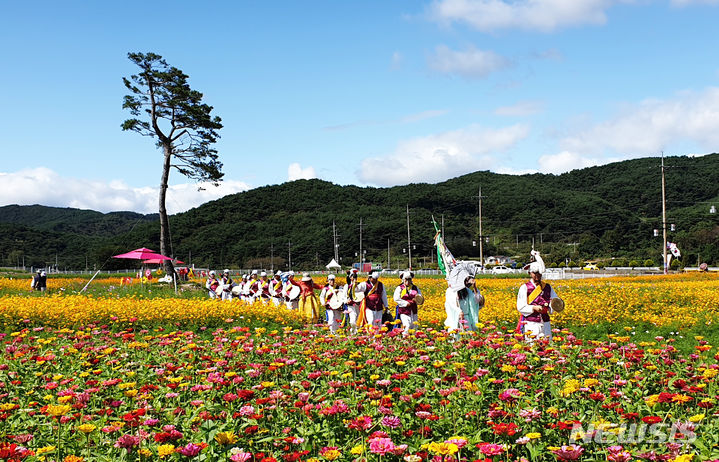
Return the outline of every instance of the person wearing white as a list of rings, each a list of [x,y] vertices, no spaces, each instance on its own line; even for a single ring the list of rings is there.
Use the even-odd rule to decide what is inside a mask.
[[[410,271],[406,271],[401,274],[402,282],[394,291],[393,299],[397,304],[397,311],[403,326],[403,336],[409,335],[410,329],[416,329],[416,324],[418,320],[418,304],[416,299],[421,293],[420,289],[412,282],[414,274]]]
[[[375,271],[370,273],[367,281],[358,284],[356,290],[365,294],[365,314],[367,325],[371,326],[376,329],[380,328],[382,324],[382,315],[384,310],[388,308],[388,298],[383,284],[379,280],[379,272]]]
[[[344,312],[348,317],[349,326],[352,333],[357,333],[357,320],[359,312],[359,302],[356,301],[357,298],[356,293],[358,270],[353,269],[348,271],[346,279],[346,284],[342,288],[341,294],[345,302],[344,307]]]
[[[216,288],[220,285],[219,281],[216,277],[216,273],[213,269],[209,274],[205,284],[206,289],[208,290],[208,294],[210,299],[217,299]]]
[[[459,332],[466,330],[474,331],[476,328],[479,310],[484,306],[484,299],[476,285],[476,281],[475,277],[476,269],[472,264],[461,262],[451,269],[447,279],[449,286],[446,292],[445,305],[446,316],[445,325],[450,332],[454,331]]]
[[[332,334],[336,333],[340,327],[342,319],[342,304],[338,305],[333,299],[336,297],[340,299],[341,295],[336,287],[336,280],[335,275],[329,274],[327,278],[327,283],[323,288],[319,295],[320,304],[325,308],[327,316],[327,323]],[[339,307],[336,309],[331,308],[333,305]]]
[[[280,306],[283,302],[282,293],[282,282],[281,278],[282,272],[278,270],[275,274],[273,279],[270,281],[269,292],[274,306]]]
[[[232,288],[235,284],[230,275],[229,269],[225,269],[221,278],[220,282],[223,288],[221,297],[223,301],[227,300],[231,301],[233,299]]]
[[[290,292],[295,285],[288,281],[291,279],[294,279],[295,274],[293,270],[285,274],[287,275],[285,284],[283,286],[283,294],[287,308],[291,310],[297,310],[299,306],[299,291],[297,296],[290,300]]]
[[[538,251],[531,250],[534,261],[525,267],[529,272],[530,280],[522,285],[518,291],[516,307],[520,315],[517,330],[525,334],[526,340],[530,343],[539,338],[546,338],[551,340],[552,336],[550,318],[552,311],[550,304],[551,300],[558,297],[555,291],[549,284],[542,281],[542,274],[545,270],[545,265]]]

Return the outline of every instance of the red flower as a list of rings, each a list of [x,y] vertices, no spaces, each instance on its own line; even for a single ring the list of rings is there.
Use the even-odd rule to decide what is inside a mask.
[[[490,422],[490,426],[492,426],[494,431],[495,435],[506,436],[511,436],[517,433],[518,429],[519,429],[517,425],[513,423],[494,423]]]
[[[643,422],[649,425],[655,424],[661,422],[663,419],[661,417],[655,416],[646,416],[641,419]]]

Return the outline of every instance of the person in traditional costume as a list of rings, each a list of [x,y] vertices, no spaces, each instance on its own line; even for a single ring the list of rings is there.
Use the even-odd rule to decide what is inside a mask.
[[[216,276],[216,272],[213,270],[209,272],[209,274],[205,286],[208,291],[209,298],[213,299],[217,298],[216,290],[220,283]]]
[[[294,280],[295,275],[294,271],[290,271],[285,274],[284,283],[282,292],[285,303],[288,309],[293,310],[297,310],[299,306],[299,298],[291,298],[290,292],[293,286],[298,285]]]
[[[551,340],[552,336],[550,319],[550,315],[553,311],[549,304],[558,297],[551,285],[542,280],[542,275],[545,270],[545,265],[538,251],[532,250],[533,261],[523,268],[529,271],[530,280],[520,286],[518,293],[516,306],[520,314],[517,331],[523,333],[529,343],[539,338],[544,338]]]
[[[258,282],[258,296],[261,301],[264,306],[269,302],[270,298],[270,282],[265,271],[261,271],[260,274],[260,278]]]
[[[312,324],[317,324],[319,317],[320,302],[314,292],[315,289],[322,290],[323,286],[315,283],[312,279],[310,273],[304,272],[301,280],[298,282],[293,279],[289,279],[289,281],[292,285],[299,286],[301,290],[299,300],[299,309],[305,319]]]
[[[269,292],[272,302],[274,306],[279,306],[283,303],[282,290],[282,285],[283,285],[281,277],[282,276],[282,272],[278,270],[275,274],[272,280],[269,281]]]
[[[418,320],[418,305],[423,304],[423,298],[420,290],[413,282],[414,274],[408,270],[401,274],[402,283],[394,290],[393,300],[397,303],[396,317],[401,320],[403,328],[403,336],[409,335],[410,329],[416,329],[416,324]]]
[[[231,277],[229,269],[225,269],[221,278],[220,282],[222,285],[222,300],[233,300],[232,288],[235,284]]]
[[[339,330],[343,317],[343,305],[341,302],[341,295],[339,290],[336,286],[336,276],[330,273],[327,278],[327,283],[320,293],[320,304],[325,307],[327,318],[327,323],[332,334],[334,334]]]
[[[343,286],[342,291],[342,296],[345,302],[344,307],[344,313],[346,316],[346,320],[352,333],[357,333],[357,321],[359,313],[360,304],[357,300],[357,294],[356,290],[358,283],[358,269],[352,269],[348,271],[346,278],[346,285]]]
[[[446,316],[445,325],[450,332],[476,331],[479,311],[484,305],[485,301],[476,284],[475,273],[476,275],[476,268],[473,264],[465,262],[460,262],[451,269],[447,278],[449,286],[446,292],[445,301],[445,306]]]
[[[358,328],[364,325],[370,326],[376,329],[380,328],[382,324],[382,312],[388,308],[388,301],[386,291],[383,284],[379,280],[379,271],[374,271],[370,273],[366,282],[359,283],[355,291],[364,293],[364,298],[361,303],[357,323]]]

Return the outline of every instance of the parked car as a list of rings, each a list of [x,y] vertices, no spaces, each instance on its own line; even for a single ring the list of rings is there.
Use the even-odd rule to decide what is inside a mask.
[[[500,265],[492,268],[491,272],[493,273],[491,274],[508,274],[513,272],[512,269],[502,265]]]
[[[596,265],[591,263],[588,263],[581,269],[586,270],[599,270],[599,269]]]

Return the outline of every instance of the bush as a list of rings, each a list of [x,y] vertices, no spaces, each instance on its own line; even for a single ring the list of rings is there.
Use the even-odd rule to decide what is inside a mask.
[[[554,262],[550,264],[549,267],[550,268],[557,268],[557,264]]]
[[[565,262],[560,262],[559,267],[560,268],[565,268],[566,266]]]
[[[623,267],[627,265],[626,260],[624,259],[616,259],[612,261],[611,266],[616,267]]]
[[[635,260],[630,260],[628,264],[629,267],[636,267],[640,266],[640,265],[639,261]]]
[[[572,261],[570,261],[567,266],[571,267],[575,267],[578,266],[576,262]]]
[[[681,264],[680,260],[676,259],[673,259],[671,262],[670,267],[673,269],[678,269],[682,268],[683,265]]]
[[[644,261],[644,266],[647,267],[651,267],[656,266],[655,261],[651,259],[648,259]]]

